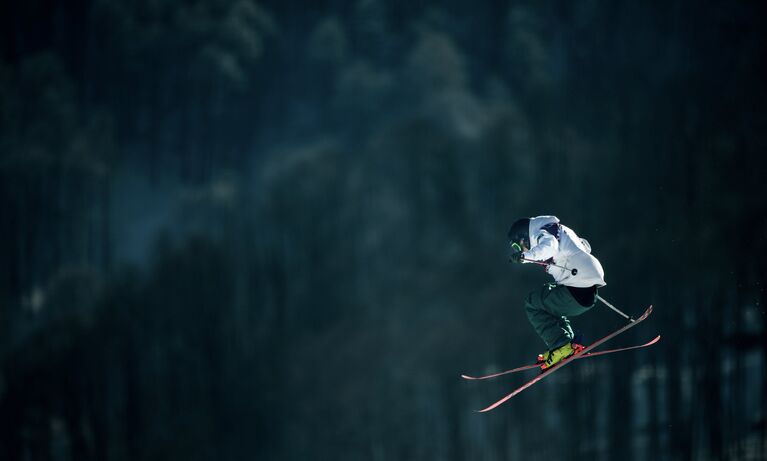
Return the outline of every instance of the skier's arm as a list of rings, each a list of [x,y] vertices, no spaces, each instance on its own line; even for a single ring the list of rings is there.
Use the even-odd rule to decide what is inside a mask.
[[[537,245],[523,253],[523,258],[538,261],[545,261],[555,256],[559,250],[559,243],[556,237],[545,231],[541,231],[537,241]]]

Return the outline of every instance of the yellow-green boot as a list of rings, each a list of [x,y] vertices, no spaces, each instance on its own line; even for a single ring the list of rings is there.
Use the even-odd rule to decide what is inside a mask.
[[[538,356],[538,362],[542,370],[546,370],[561,361],[568,358],[584,349],[584,346],[576,343],[567,343],[557,348],[539,355]]]

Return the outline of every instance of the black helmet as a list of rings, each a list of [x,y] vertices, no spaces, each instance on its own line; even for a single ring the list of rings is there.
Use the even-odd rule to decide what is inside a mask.
[[[530,247],[529,227],[530,223],[530,218],[522,218],[515,221],[510,228],[507,235],[510,244],[516,243],[524,246],[528,248]]]

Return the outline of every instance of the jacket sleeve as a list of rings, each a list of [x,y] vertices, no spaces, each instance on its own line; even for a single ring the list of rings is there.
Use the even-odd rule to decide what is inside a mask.
[[[536,246],[523,253],[523,258],[538,261],[545,261],[555,256],[559,250],[559,241],[552,235],[545,231],[541,231],[538,238],[538,242]]]

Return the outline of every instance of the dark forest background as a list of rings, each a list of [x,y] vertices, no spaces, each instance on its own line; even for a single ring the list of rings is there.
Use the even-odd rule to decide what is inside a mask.
[[[530,460],[767,460],[767,354],[764,278],[767,252],[765,8],[764,2],[456,1],[77,0],[69,2],[33,0],[0,2],[0,460]],[[611,343],[631,346],[662,334],[654,348],[575,363],[489,414],[474,414],[530,377],[515,375],[479,383],[462,382],[458,374],[499,370],[530,362],[543,346],[526,321],[522,299],[549,278],[537,267],[509,267],[505,234],[515,217],[554,213],[589,241],[606,269],[604,297],[635,316],[654,304],[651,319]],[[602,305],[573,321],[591,341],[620,326],[624,321]]]

